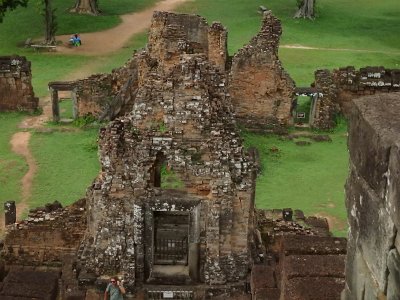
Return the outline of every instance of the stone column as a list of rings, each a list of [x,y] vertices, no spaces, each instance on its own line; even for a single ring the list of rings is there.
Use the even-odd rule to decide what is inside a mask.
[[[16,208],[15,201],[8,201],[4,203],[5,224],[5,226],[12,224],[14,224],[16,221]]]
[[[52,107],[53,121],[55,122],[59,122],[60,120],[59,106],[58,95],[58,90],[50,88],[51,93]]]

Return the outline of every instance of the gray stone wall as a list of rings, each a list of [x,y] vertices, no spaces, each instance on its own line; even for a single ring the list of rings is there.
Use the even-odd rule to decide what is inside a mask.
[[[38,107],[38,98],[34,96],[34,94],[31,82],[32,75],[31,74],[31,65],[29,61],[27,61],[25,57],[17,56],[0,56],[0,111],[35,111]]]
[[[375,299],[386,295],[386,299],[393,300],[400,298],[399,284],[400,268],[400,261],[399,256],[400,250],[399,239],[400,219],[399,214],[400,204],[399,200],[400,190],[399,172],[400,152],[400,93],[393,93],[362,97],[353,101],[354,107],[350,119],[349,139],[350,163],[350,174],[346,184],[346,204],[350,228],[348,240],[348,249],[346,269],[346,288],[344,294],[344,299]]]

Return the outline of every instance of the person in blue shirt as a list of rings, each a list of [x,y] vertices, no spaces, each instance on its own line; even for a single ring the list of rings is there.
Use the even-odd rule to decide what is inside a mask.
[[[123,281],[119,281],[116,277],[112,277],[106,289],[104,296],[104,300],[123,300],[123,296],[126,292],[124,287],[123,286]]]
[[[71,36],[70,40],[69,40],[72,45],[77,47],[81,45],[82,44],[80,36],[77,34],[73,34],[75,35]]]

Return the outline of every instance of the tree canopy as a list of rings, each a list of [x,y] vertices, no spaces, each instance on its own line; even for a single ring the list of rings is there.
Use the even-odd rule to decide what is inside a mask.
[[[4,21],[3,20],[3,18],[7,10],[12,10],[19,6],[23,6],[26,7],[28,2],[28,0],[0,0],[0,22]]]

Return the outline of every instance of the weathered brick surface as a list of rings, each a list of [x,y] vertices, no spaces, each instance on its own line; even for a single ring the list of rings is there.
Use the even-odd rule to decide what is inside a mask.
[[[82,117],[91,115],[101,120],[111,120],[119,115],[123,115],[132,109],[133,103],[137,90],[138,81],[137,66],[137,61],[135,56],[123,66],[113,70],[111,74],[97,74],[75,82],[76,107],[77,117]]]
[[[0,289],[0,299],[5,300],[23,300],[27,299],[36,300],[54,300],[57,298],[58,282],[60,275],[58,272],[40,271],[34,271],[11,269],[4,280]]]
[[[228,88],[235,113],[238,120],[249,128],[258,130],[273,129],[290,124],[291,120],[290,110],[294,94],[294,82],[283,69],[278,57],[278,48],[281,31],[280,21],[269,12],[265,14],[260,32],[243,48],[234,56],[232,61],[228,60],[227,41],[227,29],[221,24],[215,21],[210,27],[205,19],[197,16],[181,14],[164,14],[160,12],[155,12],[150,31],[147,48],[151,56],[138,54],[122,67],[113,71],[112,74],[99,74],[77,82],[77,108],[78,116],[91,114],[102,119],[106,118],[111,120],[130,111],[137,98],[140,98],[138,87],[146,83],[149,67],[154,70],[161,67],[167,72],[171,72],[176,66],[183,55],[201,55],[205,57],[209,64],[213,66],[219,74],[223,74],[226,79],[219,84]]]
[[[25,57],[17,56],[0,56],[0,111],[33,111],[37,109],[38,105],[38,98],[34,96],[33,89],[31,83],[31,65],[29,61],[27,61]]]
[[[56,263],[61,264],[66,256],[76,253],[86,227],[84,201],[80,201],[64,209],[58,208],[52,210],[51,205],[41,208],[29,213],[28,218],[20,223],[8,226],[4,242],[3,256],[6,260],[7,264],[36,265],[49,264]]]
[[[324,129],[332,129],[335,125],[335,114],[340,112],[349,117],[353,108],[352,104],[352,100],[366,95],[386,93],[390,93],[400,91],[400,69],[386,69],[383,67],[367,67],[356,70],[353,66],[337,69],[332,71],[326,70],[319,70],[315,72],[315,79],[314,86],[323,93],[323,97],[319,98],[316,104],[314,120],[311,125],[315,128]]]
[[[280,21],[269,11],[264,13],[262,26],[260,32],[245,46],[234,55],[230,72],[229,90],[237,119],[248,128],[255,129],[273,129],[277,127],[290,125],[291,121],[291,106],[294,99],[294,82],[284,70],[278,57],[278,51],[279,41],[282,31]]]
[[[305,217],[302,211],[296,210],[293,217],[285,221],[283,211],[292,211],[289,209],[283,210],[257,210],[257,222],[261,237],[256,238],[256,246],[259,257],[254,259],[255,264],[251,273],[251,282],[253,299],[340,299],[340,294],[344,287],[346,243],[346,239],[331,237],[325,219],[314,217],[312,222],[305,227],[303,221],[312,217]],[[321,224],[326,224],[327,229],[322,230]],[[261,238],[263,246],[259,244]]]
[[[346,204],[350,228],[346,269],[346,284],[345,299],[355,299],[365,295],[370,299],[386,294],[390,300],[400,298],[399,290],[393,284],[393,279],[400,277],[399,270],[393,264],[400,252],[396,242],[396,237],[400,226],[398,214],[399,204],[398,198],[399,192],[398,176],[399,168],[399,162],[400,102],[400,93],[391,93],[364,97],[354,100],[354,109],[350,118],[349,142],[350,158],[350,173],[346,185]]]
[[[290,300],[322,300],[320,299],[329,300],[336,300],[340,299],[340,294],[343,289],[344,285],[344,278],[330,277],[297,277],[286,281],[284,291],[281,295],[281,299]]]
[[[198,247],[198,271],[186,280],[206,283],[212,286],[224,285],[221,291],[213,290],[214,296],[229,293],[229,283],[235,283],[244,288],[250,262],[249,246],[252,228],[254,179],[252,162],[244,152],[241,140],[236,129],[224,71],[218,66],[214,54],[213,61],[209,61],[208,33],[217,29],[224,35],[222,29],[214,24],[211,30],[202,18],[195,16],[179,16],[167,13],[156,12],[153,19],[147,51],[138,52],[135,57],[138,67],[138,87],[132,112],[114,121],[101,131],[99,139],[102,172],[87,193],[88,229],[80,253],[80,260],[84,269],[97,275],[123,274],[129,288],[148,281],[157,282],[157,275],[153,270],[153,236],[155,212],[165,211],[172,212],[182,211],[190,214],[190,247]],[[174,191],[156,187],[152,175],[160,156],[164,158],[169,169],[174,171],[182,182],[184,187]],[[168,281],[178,280],[179,276],[169,276]]]

